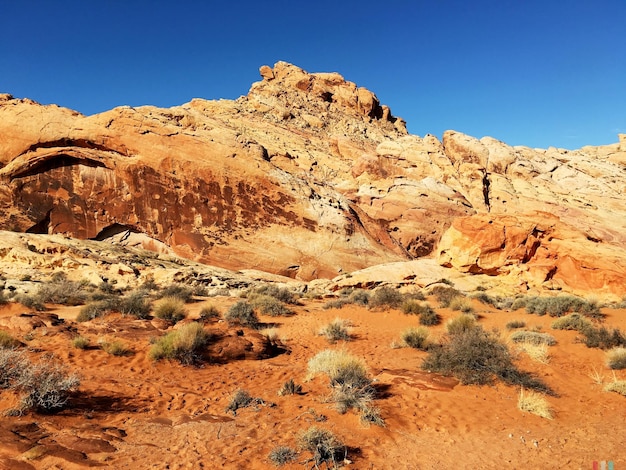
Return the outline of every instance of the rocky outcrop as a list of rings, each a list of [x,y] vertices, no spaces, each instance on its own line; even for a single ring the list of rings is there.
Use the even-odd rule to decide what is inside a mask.
[[[310,73],[281,61],[260,69],[261,81],[253,84],[248,94],[236,100],[207,101],[200,98],[170,109],[121,107],[93,116],[0,94],[0,229],[38,233],[60,233],[74,237],[130,243],[231,269],[256,269],[304,280],[326,278],[376,265],[435,255],[444,265],[471,272],[515,276],[512,264],[539,265],[537,253],[521,263],[508,250],[483,249],[483,238],[498,224],[509,228],[509,239],[531,214],[546,213],[551,217],[538,216],[540,221],[587,242],[588,256],[575,252],[584,266],[603,266],[597,255],[623,260],[626,243],[626,146],[623,134],[617,144],[576,150],[515,148],[489,137],[478,139],[448,130],[441,141],[432,135],[421,137],[408,134],[403,120],[397,117],[370,92],[334,73]],[[555,267],[545,260],[563,258],[567,246],[544,242],[541,249],[549,247],[553,256],[542,258],[549,272]],[[544,285],[546,276],[526,274],[523,281]],[[618,275],[597,282],[580,285],[620,284]],[[518,253],[529,251],[528,241],[513,250]]]

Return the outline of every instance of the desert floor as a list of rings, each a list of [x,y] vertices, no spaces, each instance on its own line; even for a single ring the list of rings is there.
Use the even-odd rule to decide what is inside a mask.
[[[265,359],[254,359],[244,344],[233,341],[231,356],[245,359],[219,360],[196,368],[166,361],[154,362],[148,356],[151,338],[161,336],[166,325],[157,321],[141,321],[114,315],[79,324],[73,321],[81,307],[50,306],[50,312],[66,320],[62,324],[36,328],[27,344],[34,358],[50,352],[82,377],[79,392],[65,411],[51,415],[32,413],[0,419],[0,469],[71,469],[96,466],[123,469],[273,468],[267,454],[278,445],[296,446],[298,434],[312,425],[332,430],[348,447],[349,469],[530,468],[592,468],[593,461],[612,460],[616,469],[626,468],[626,397],[607,392],[590,377],[595,370],[604,376],[605,383],[613,379],[613,373],[605,364],[605,352],[577,343],[578,332],[551,330],[552,317],[529,315],[524,311],[499,311],[473,300],[480,324],[487,330],[497,328],[505,339],[509,334],[504,325],[514,319],[553,335],[559,343],[551,347],[549,364],[536,363],[520,351],[517,362],[522,370],[533,371],[554,389],[559,397],[547,397],[556,415],[552,421],[517,410],[519,388],[498,384],[491,386],[463,386],[457,380],[422,371],[420,365],[427,353],[409,348],[391,348],[405,328],[418,325],[417,317],[396,310],[372,311],[351,304],[339,310],[323,310],[324,300],[302,300],[293,317],[260,317],[263,322],[272,323],[287,352]],[[321,376],[305,382],[308,360],[324,348],[342,348],[365,360],[380,396],[376,401],[387,426],[364,427],[353,410],[341,416],[325,399],[329,392],[328,378]],[[331,345],[317,330],[337,317],[351,321],[353,340]],[[236,389],[244,389],[265,401],[264,405],[242,409],[234,416],[224,410]],[[192,320],[204,306],[214,305],[223,312],[238,299],[218,296],[186,305]],[[112,356],[96,346],[100,338],[123,340],[135,353],[122,357]],[[626,330],[626,310],[603,309],[606,325]],[[278,396],[277,391],[290,378],[303,385],[302,395]],[[445,333],[445,322],[459,313],[437,307],[444,323],[429,329],[435,338]],[[15,316],[28,309],[14,303],[0,307],[0,319]],[[85,350],[74,349],[69,341],[79,333],[91,339],[92,348]],[[301,452],[296,462],[282,468],[311,468],[310,455]],[[14,405],[10,392],[3,392],[0,413]],[[245,328],[241,338],[255,342],[259,334]],[[226,330],[224,322],[213,322],[206,327],[210,330]],[[616,371],[617,378],[626,380],[626,371]],[[19,338],[19,330],[8,330]]]

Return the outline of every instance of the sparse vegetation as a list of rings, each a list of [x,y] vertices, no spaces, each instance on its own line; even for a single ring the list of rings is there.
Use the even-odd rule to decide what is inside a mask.
[[[280,288],[274,285],[270,284],[264,284],[248,293],[248,299],[250,302],[255,295],[261,295],[268,296],[272,297],[280,302],[288,304],[297,304],[297,296],[291,291],[287,288]]]
[[[511,340],[516,343],[526,343],[530,344],[539,345],[544,344],[548,346],[552,346],[556,344],[556,339],[552,336],[546,333],[542,333],[538,332],[521,330],[523,331],[517,331],[511,334],[510,337]]]
[[[284,396],[289,395],[300,394],[302,391],[302,386],[295,383],[293,379],[289,379],[289,380],[285,382],[278,392],[278,396]]]
[[[345,320],[337,318],[327,325],[320,330],[319,333],[320,335],[325,336],[330,343],[334,343],[338,341],[348,341],[352,339],[347,327],[349,323]]]
[[[401,308],[402,312],[406,314],[416,315],[420,315],[424,313],[432,310],[432,308],[426,303],[421,302],[416,299],[407,299],[402,303]]]
[[[525,306],[527,313],[543,316],[547,314],[554,317],[560,317],[569,312],[579,313],[587,317],[599,319],[603,317],[596,301],[592,300],[586,300],[571,296],[562,295],[554,297],[521,297],[516,299],[512,307],[514,310]]]
[[[217,307],[212,305],[205,307],[200,311],[199,317],[199,321],[204,322],[208,322],[220,318],[221,314]]]
[[[83,336],[76,336],[76,337],[72,339],[72,345],[74,348],[83,350],[88,348],[90,341],[89,339]]]
[[[422,350],[426,349],[428,345],[428,340],[429,332],[427,328],[423,327],[417,328],[409,328],[403,331],[401,335],[401,338],[404,344],[409,347]]]
[[[386,287],[381,287],[375,290],[369,301],[369,307],[374,309],[391,308],[398,308],[402,303],[404,299],[403,295],[395,288],[384,286]]]
[[[344,460],[347,454],[347,450],[345,446],[331,431],[312,426],[301,434],[298,441],[301,449],[312,453],[312,458],[309,460],[313,462],[315,468],[319,468],[320,464],[325,464],[328,469],[331,465],[334,468],[338,468],[339,464]]]
[[[626,338],[620,329],[615,328],[612,330],[602,327],[597,328],[590,326],[583,329],[581,332],[583,336],[583,341],[586,346],[590,348],[610,349],[617,347],[626,347]]]
[[[132,355],[132,350],[128,346],[128,345],[118,340],[115,340],[110,342],[106,341],[99,342],[100,348],[104,351],[111,355],[116,356],[123,356]]]
[[[240,301],[230,307],[224,318],[230,325],[238,325],[253,328],[259,328],[259,320],[252,306],[247,301]]]
[[[110,300],[101,300],[99,301],[91,302],[85,305],[81,308],[79,313],[75,321],[82,322],[89,321],[97,318],[102,317],[113,311],[114,309]]]
[[[282,466],[286,464],[295,460],[297,456],[297,452],[293,449],[289,447],[285,446],[276,446],[270,453],[268,457],[271,463],[278,467]]]
[[[461,292],[447,284],[445,285],[437,285],[433,287],[430,291],[430,295],[434,295],[437,299],[441,307],[445,308],[449,307],[453,299],[464,296]]]
[[[542,344],[537,344],[530,342],[518,342],[517,345],[518,348],[523,351],[533,360],[540,363],[545,364],[549,364],[549,356],[548,345],[541,343]]]
[[[581,331],[592,326],[590,322],[585,317],[578,313],[572,313],[558,318],[552,322],[551,327],[558,330],[572,330]]]
[[[441,318],[433,309],[429,307],[429,308],[422,312],[419,317],[419,324],[426,326],[433,326],[437,325],[441,323]]]
[[[519,395],[518,402],[518,407],[521,411],[531,413],[546,419],[553,419],[553,414],[548,402],[542,394],[532,391],[525,390],[522,388]]]
[[[23,294],[19,294],[15,296],[15,301],[30,309],[38,311],[45,311],[46,309],[45,305],[39,296],[35,295]]]
[[[210,338],[209,334],[205,331],[200,323],[195,322],[191,322],[173,331],[169,332],[154,342],[149,352],[149,356],[154,360],[168,359],[177,360],[182,364],[188,365],[196,363],[201,360],[203,350],[208,343]]]
[[[256,294],[253,296],[249,296],[248,301],[253,308],[258,310],[263,314],[276,317],[277,316],[288,316],[293,314],[293,311],[286,307],[283,302],[271,296],[263,294]]]
[[[174,283],[164,288],[158,293],[157,298],[176,298],[184,303],[188,303],[192,300],[193,294],[193,289],[186,285],[178,283]]]
[[[263,404],[265,402],[261,399],[252,397],[247,391],[242,389],[237,389],[233,395],[225,411],[232,412],[235,417],[239,409],[255,405]]]
[[[607,359],[607,365],[612,369],[626,369],[626,347],[617,347],[607,351],[606,355]]]
[[[455,297],[450,300],[449,308],[454,311],[461,311],[462,313],[469,314],[474,312],[474,309],[469,300],[465,298],[461,297]]]
[[[475,325],[449,334],[442,345],[429,347],[429,354],[422,364],[423,369],[457,377],[464,384],[491,384],[496,378],[510,385],[520,385],[533,390],[551,393],[549,387],[528,373],[518,370],[513,363],[511,356],[506,346],[498,340],[496,336],[485,331],[479,326]]]
[[[147,298],[148,296],[147,291],[143,290],[138,290],[122,298],[120,301],[119,310],[121,314],[134,316],[139,319],[146,319],[150,318],[151,306]]]
[[[618,393],[624,396],[626,396],[626,380],[619,380],[615,379],[612,381],[605,385],[604,390],[606,391],[610,391]]]
[[[449,320],[446,324],[446,329],[448,333],[452,335],[465,332],[466,331],[474,328],[477,326],[475,318],[471,315],[463,314],[459,316]]]
[[[184,319],[187,315],[184,302],[178,297],[163,297],[155,303],[154,310],[154,315],[158,318],[168,321],[174,324]]]
[[[513,329],[525,328],[526,324],[524,321],[516,320],[515,321],[511,321],[506,324],[506,328],[510,330]]]
[[[7,332],[0,329],[0,349],[11,349],[19,347],[21,343]]]

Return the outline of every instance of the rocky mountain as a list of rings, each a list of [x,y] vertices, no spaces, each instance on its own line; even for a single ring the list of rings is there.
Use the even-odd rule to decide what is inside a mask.
[[[203,263],[235,270],[254,269],[302,280],[334,277],[373,266],[426,258],[456,272],[497,276],[522,290],[544,288],[602,295],[623,295],[626,287],[626,135],[620,135],[618,144],[574,150],[512,147],[490,137],[479,139],[449,130],[441,141],[432,135],[420,137],[408,133],[403,120],[397,117],[370,92],[334,73],[309,73],[293,65],[281,62],[260,68],[262,80],[253,84],[247,96],[232,100],[209,101],[201,99],[167,109],[123,106],[90,117],[55,105],[44,106],[30,100],[0,94],[0,230],[49,234],[135,245],[163,253],[173,253]]]

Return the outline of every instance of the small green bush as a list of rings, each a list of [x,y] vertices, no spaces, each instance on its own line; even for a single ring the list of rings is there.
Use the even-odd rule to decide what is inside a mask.
[[[168,286],[164,288],[158,293],[157,298],[176,298],[184,303],[188,303],[192,300],[193,294],[193,289],[189,286],[182,284],[176,283]]]
[[[526,324],[524,321],[516,320],[514,321],[509,322],[506,324],[506,328],[510,330],[513,329],[517,329],[522,328],[526,326]]]
[[[301,449],[312,453],[312,459],[315,468],[319,468],[323,463],[327,467],[338,468],[339,464],[345,459],[347,452],[345,445],[330,431],[312,426],[300,435],[298,441]]]
[[[426,326],[433,326],[437,325],[441,323],[441,317],[431,308],[429,307],[420,314],[419,319],[419,324]]]
[[[607,365],[612,369],[626,369],[626,347],[618,347],[608,350],[606,354],[607,358]]]
[[[370,298],[369,305],[370,308],[398,308],[402,303],[404,299],[403,295],[397,289],[390,287],[379,287]]]
[[[258,310],[263,314],[276,317],[277,316],[289,316],[293,314],[293,312],[285,306],[282,302],[271,296],[263,294],[257,294],[248,297],[248,301],[252,307]]]
[[[154,315],[158,318],[174,323],[183,320],[187,315],[184,302],[178,297],[163,297],[157,301],[154,307]]]
[[[111,355],[116,356],[123,356],[132,355],[132,350],[124,343],[120,341],[116,340],[111,342],[100,342],[100,348],[104,351]]]
[[[203,328],[201,324],[196,322],[192,322],[181,326],[181,327],[166,334],[154,342],[149,352],[149,357],[156,361],[163,359],[177,360],[182,364],[188,365],[200,362],[203,350],[209,342],[210,336]]]
[[[147,291],[142,290],[138,290],[124,297],[120,300],[119,311],[124,315],[130,315],[140,319],[146,319],[150,318],[151,306],[147,298]]]
[[[563,316],[553,321],[551,327],[558,330],[572,330],[581,331],[592,326],[590,322],[586,318],[580,314],[576,313],[574,313],[567,315]]]
[[[354,304],[365,306],[369,304],[370,298],[370,294],[366,291],[362,289],[355,289],[349,296],[349,300]]]
[[[0,349],[12,349],[21,346],[21,343],[7,332],[0,329]]]
[[[297,452],[291,448],[286,446],[276,446],[270,453],[268,457],[271,463],[278,467],[282,466],[286,464],[295,460],[297,456]]]
[[[402,341],[409,347],[422,350],[426,349],[428,345],[428,340],[429,332],[427,328],[423,327],[417,328],[409,328],[402,332],[401,337]]]
[[[511,340],[516,343],[528,343],[536,345],[544,344],[548,346],[552,346],[556,344],[556,339],[552,336],[546,333],[542,333],[531,331],[517,331],[512,333],[510,337]]]
[[[324,304],[323,309],[327,310],[332,309],[341,309],[346,305],[352,304],[352,301],[348,298],[341,298],[337,299],[334,299],[329,301]]]
[[[420,315],[425,312],[432,309],[427,303],[423,303],[417,300],[413,299],[407,299],[402,303],[401,308],[402,312],[406,314],[416,315]]]
[[[456,289],[447,285],[436,285],[430,290],[430,294],[435,296],[439,302],[441,307],[445,308],[449,307],[453,299],[459,297],[463,297],[462,293]]]
[[[329,342],[334,343],[341,340],[345,341],[349,341],[351,337],[347,327],[346,320],[336,319],[330,323],[320,330],[319,334],[326,337]]]
[[[81,308],[77,317],[75,321],[82,322],[89,321],[97,318],[102,317],[113,311],[110,300],[100,300],[102,301],[91,302],[87,304]]]
[[[90,341],[88,338],[82,336],[78,336],[72,339],[72,345],[74,348],[83,350],[88,348]]]
[[[248,296],[250,301],[250,294],[265,295],[272,297],[279,301],[283,303],[292,304],[297,304],[297,296],[287,288],[280,288],[274,285],[270,284],[265,284],[253,290]]]
[[[518,306],[518,307],[525,306],[527,313],[536,314],[542,316],[547,314],[554,317],[560,317],[569,312],[581,313],[585,316],[592,318],[603,318],[596,301],[588,301],[572,296],[563,295],[554,297],[528,297],[523,300],[519,299],[514,302],[513,307]]]
[[[15,296],[15,301],[30,309],[38,311],[45,311],[46,309],[45,305],[41,298],[37,295],[19,294]]]
[[[446,325],[446,329],[449,334],[452,335],[465,332],[469,330],[477,327],[476,320],[472,315],[463,314],[459,316],[449,320]]]
[[[468,299],[460,297],[455,297],[450,300],[448,307],[454,311],[461,311],[462,313],[469,314],[475,312],[473,307]]]
[[[238,325],[253,328],[259,328],[259,320],[252,306],[247,301],[240,301],[230,307],[224,318],[230,325]]]

